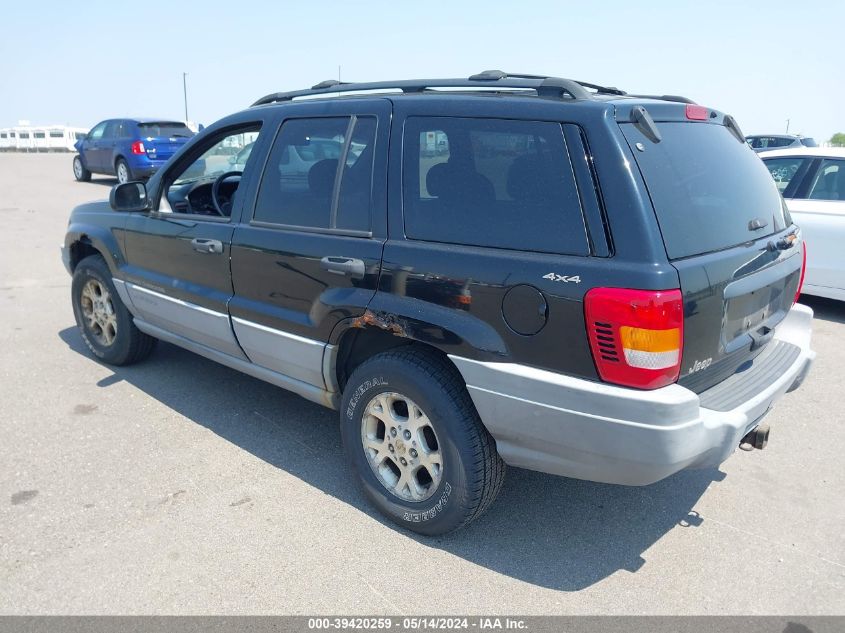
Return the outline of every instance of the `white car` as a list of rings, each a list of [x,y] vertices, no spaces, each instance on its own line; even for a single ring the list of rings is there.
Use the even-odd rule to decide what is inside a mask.
[[[804,147],[760,152],[759,155],[771,173],[786,202],[795,223],[800,226],[805,239],[807,263],[802,293],[845,301],[845,148]]]

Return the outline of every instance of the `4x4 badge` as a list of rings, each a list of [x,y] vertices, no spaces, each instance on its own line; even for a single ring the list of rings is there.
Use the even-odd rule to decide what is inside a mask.
[[[579,275],[570,276],[562,275],[552,272],[542,276],[544,279],[548,279],[552,281],[558,282],[573,283],[582,283]]]

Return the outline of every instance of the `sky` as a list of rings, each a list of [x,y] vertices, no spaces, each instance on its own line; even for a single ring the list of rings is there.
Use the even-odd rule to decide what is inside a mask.
[[[246,107],[265,93],[307,87],[340,74],[344,81],[371,81],[428,77],[463,77],[487,69],[565,77],[647,94],[679,94],[735,116],[744,133],[784,133],[789,118],[789,131],[825,140],[845,129],[845,69],[841,47],[845,24],[845,0],[695,0],[583,0],[483,2],[454,0],[329,2],[319,0],[262,2],[236,1],[52,2],[7,0],[0,8],[0,128],[26,119],[38,125],[65,124],[89,128],[102,119],[123,116],[148,116],[184,120],[183,72],[187,73],[188,119],[206,124]]]

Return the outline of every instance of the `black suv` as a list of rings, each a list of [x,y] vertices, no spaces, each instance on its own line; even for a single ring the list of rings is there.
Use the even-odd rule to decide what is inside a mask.
[[[72,301],[78,326],[90,350],[105,363],[128,364],[144,358],[160,338],[340,411],[342,441],[350,462],[372,503],[400,524],[423,534],[439,534],[465,525],[491,505],[502,483],[506,464],[587,480],[633,485],[650,484],[687,467],[717,466],[743,441],[762,449],[769,429],[760,422],[776,400],[799,385],[815,356],[810,347],[812,310],[796,303],[803,273],[802,240],[770,176],[731,117],[679,97],[637,95],[565,79],[487,71],[467,79],[344,84],[328,81],[307,90],[270,95],[194,136],[149,182],[116,185],[109,202],[78,206],[71,215],[62,258],[73,276]]]

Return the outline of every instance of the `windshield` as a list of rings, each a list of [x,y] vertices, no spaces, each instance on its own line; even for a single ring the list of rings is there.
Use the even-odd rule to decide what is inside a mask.
[[[716,124],[681,122],[665,122],[656,124],[662,136],[662,142],[652,143],[632,123],[620,125],[634,153],[653,203],[668,256],[674,259],[720,250],[763,237],[784,229],[791,223],[785,205],[769,172],[756,154],[744,143],[740,143],[725,126]]]
[[[184,123],[178,122],[147,122],[137,124],[141,136],[145,138],[176,137],[189,138],[195,134]]]

